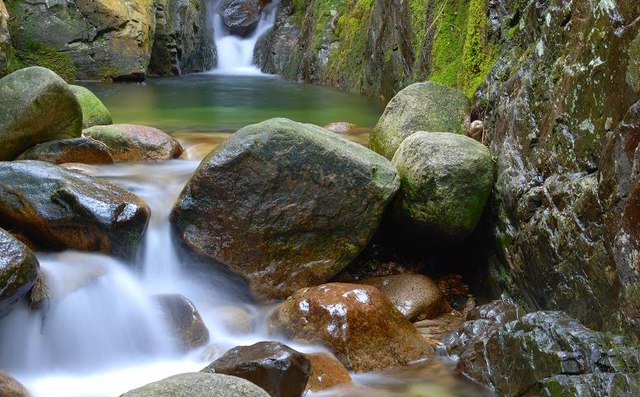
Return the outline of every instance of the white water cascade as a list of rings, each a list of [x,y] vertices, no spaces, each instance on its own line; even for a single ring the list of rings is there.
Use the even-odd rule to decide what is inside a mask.
[[[218,59],[216,68],[212,72],[218,74],[241,75],[260,75],[263,73],[252,63],[254,49],[259,38],[271,28],[275,23],[277,7],[279,0],[275,0],[266,5],[262,13],[257,27],[249,36],[245,37],[236,36],[229,33],[223,22],[220,13],[221,4],[224,0],[215,0],[208,11],[208,16],[210,24],[214,27],[214,39],[217,49]]]

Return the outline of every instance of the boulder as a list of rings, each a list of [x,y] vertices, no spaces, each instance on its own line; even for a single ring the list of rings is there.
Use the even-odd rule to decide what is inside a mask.
[[[214,263],[221,263],[248,279],[252,290],[264,298],[284,298],[299,288],[328,281],[358,255],[377,229],[384,209],[397,190],[399,183],[395,169],[387,160],[363,147],[316,126],[297,123],[286,119],[273,119],[261,123],[244,127],[203,160],[181,194],[172,212],[172,219],[178,238],[193,253]]]
[[[28,391],[24,387],[24,386],[11,376],[0,370],[0,395],[4,397],[28,397],[29,395]],[[0,5],[2,1],[0,0]]]
[[[269,394],[254,384],[244,379],[222,374],[199,373],[186,373],[172,376],[125,393],[120,397],[269,397]]]
[[[331,283],[316,287],[304,288],[297,291],[277,308],[269,318],[271,330],[300,343],[324,345],[331,349],[346,368],[358,372],[366,372],[406,364],[414,360],[434,356],[434,351],[413,326],[380,291],[371,286],[339,283]]]
[[[410,85],[396,94],[387,105],[382,115],[370,136],[370,148],[391,160],[400,145],[406,138],[419,131],[462,133],[464,120],[469,111],[469,101],[463,93],[443,85],[431,82],[424,82]]]
[[[174,335],[177,340],[177,345],[183,350],[188,351],[205,345],[209,340],[209,332],[199,313],[191,301],[184,296],[179,294],[167,294],[154,296],[163,313],[170,332]]]
[[[325,352],[307,354],[311,367],[309,378],[307,385],[307,390],[313,393],[316,393],[330,388],[352,384],[352,380],[350,374],[344,366],[333,354]]]
[[[0,0],[0,77],[3,77],[6,73],[9,65],[9,61],[11,46],[10,36],[8,26],[9,15],[4,4],[2,0]]]
[[[18,51],[35,47],[65,54],[72,60],[77,69],[77,78],[83,80],[144,80],[146,75],[152,48],[155,26],[154,0],[99,0],[95,1],[64,2],[60,1],[46,3],[16,1],[9,4],[11,16],[16,20],[11,26],[12,41]]]
[[[105,126],[96,126],[83,130],[82,135],[104,143],[109,149],[111,155],[115,162],[129,161],[133,162],[150,161],[163,161],[179,157],[184,150],[178,141],[162,131],[158,129],[146,126],[125,124],[113,124]]]
[[[474,230],[481,216],[493,186],[493,163],[491,155],[487,147],[466,136],[449,133],[426,132],[420,131],[403,140],[392,160],[400,175],[401,189],[394,206],[394,213],[399,221],[409,225],[437,241],[461,241]]]
[[[81,135],[82,123],[82,113],[79,103],[66,82],[50,70],[40,67],[29,67],[15,72],[5,77],[0,80],[0,143],[0,160],[13,160],[24,151],[37,144],[53,140],[77,137]]]
[[[331,132],[345,134],[356,131],[361,130],[361,127],[349,122],[332,122],[322,127]]]
[[[149,67],[149,74],[163,76],[180,75],[184,73],[197,72],[212,69],[217,61],[212,29],[207,22],[207,12],[204,0],[155,0],[156,14],[156,27]]]
[[[299,50],[299,45],[304,43],[301,39],[302,32],[299,25],[292,17],[293,11],[291,2],[288,3],[283,1],[278,6],[274,27],[261,36],[255,44],[253,56],[253,62],[263,73],[276,74],[288,79],[297,79],[298,70],[297,70],[300,59],[294,56]]]
[[[44,161],[56,164],[69,163],[98,164],[112,164],[113,160],[107,146],[103,143],[93,139],[84,137],[73,138],[46,142],[35,146],[18,156],[17,160],[37,160]]]
[[[39,263],[32,251],[6,231],[0,228],[0,317],[8,313],[22,299],[26,297],[31,289],[35,284],[39,269]]]
[[[82,128],[88,128],[97,125],[105,125],[112,124],[112,120],[111,113],[95,94],[85,87],[74,85],[70,85],[69,87],[75,96],[81,106],[83,119]]]
[[[303,394],[309,377],[310,367],[309,361],[305,355],[279,342],[259,342],[250,346],[239,346],[232,349],[202,370],[202,372],[226,374],[245,379],[257,385],[269,393],[270,397],[298,397]]]
[[[248,36],[254,31],[258,24],[260,18],[261,6],[259,0],[226,0],[221,5],[221,11],[222,21],[231,34],[239,36]]]
[[[130,260],[137,252],[149,219],[150,213],[148,206],[136,196],[114,184],[82,174],[73,172],[49,163],[29,160],[9,162],[0,162],[0,226],[17,232],[25,236],[37,246],[51,250],[73,249],[83,251],[96,251],[113,255]]]
[[[413,322],[427,319],[431,319],[450,310],[449,306],[443,293],[436,282],[424,275],[407,273],[396,274],[396,275],[372,277],[361,280],[358,280],[358,284],[370,285],[375,287],[383,293],[391,302],[408,320]]]

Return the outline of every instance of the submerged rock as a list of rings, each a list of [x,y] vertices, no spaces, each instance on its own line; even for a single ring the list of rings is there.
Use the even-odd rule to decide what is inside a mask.
[[[399,171],[401,182],[400,193],[396,199],[394,211],[399,222],[405,224],[422,233],[428,238],[445,241],[461,241],[474,230],[481,216],[493,186],[493,162],[488,148],[468,137],[451,133],[417,132],[403,141],[394,156],[392,162]]]
[[[8,26],[9,15],[4,4],[2,0],[0,0],[0,77],[3,77],[6,73],[7,69],[9,65],[9,60],[11,44],[9,31]]]
[[[24,151],[37,144],[53,140],[77,137],[81,135],[82,121],[82,110],[75,96],[65,81],[53,72],[41,67],[29,67],[18,71],[0,79],[0,142],[0,160],[13,160]]]
[[[269,397],[269,394],[254,384],[246,380],[237,377],[220,374],[216,374],[197,372],[199,373],[186,373],[172,376],[125,393],[120,397]]]
[[[307,385],[307,391],[315,393],[338,386],[342,386],[352,384],[352,380],[350,374],[344,366],[333,354],[325,352],[307,354],[311,367],[309,378]]]
[[[273,331],[283,335],[299,343],[314,344],[322,344],[331,349],[346,368],[358,372],[366,372],[406,364],[414,360],[433,356],[434,351],[408,320],[404,317],[382,293],[372,286],[337,283],[331,283],[316,287],[306,288],[297,291],[274,311],[270,317],[270,325]]]
[[[98,125],[105,125],[112,124],[112,117],[110,112],[95,94],[88,89],[82,86],[70,85],[69,87],[75,96],[81,106],[83,123],[82,124],[82,128],[86,128]]]
[[[44,161],[56,164],[71,163],[94,164],[113,164],[113,159],[107,146],[103,143],[93,139],[84,137],[52,141],[36,145],[23,153],[16,159],[21,160],[37,160]]]
[[[0,318],[10,312],[17,303],[22,299],[26,297],[31,289],[35,284],[39,269],[39,263],[32,251],[6,231],[0,228]],[[0,372],[0,391],[2,391],[2,375]]]
[[[377,229],[384,210],[398,188],[399,183],[395,169],[387,160],[363,147],[316,126],[298,123],[284,119],[272,119],[240,130],[203,160],[181,194],[172,212],[172,220],[179,238],[190,251],[213,262],[221,263],[248,279],[252,290],[264,298],[283,298],[302,287],[326,282],[357,256]]]
[[[391,160],[400,145],[406,138],[419,131],[461,133],[463,129],[463,122],[469,111],[469,101],[463,93],[454,89],[432,82],[424,82],[410,85],[396,94],[387,105],[383,113],[370,136],[370,148]]]
[[[259,342],[250,346],[238,346],[228,351],[221,357],[202,370],[202,372],[227,374],[245,379],[257,385],[269,393],[270,397],[300,397],[304,392],[310,372],[310,363],[305,355],[279,342]]]
[[[138,250],[150,213],[148,206],[136,196],[114,184],[70,171],[55,165],[39,161],[25,160],[10,162],[0,162],[0,227],[11,229],[25,236],[39,247],[50,250],[74,249],[84,251],[96,251],[110,254],[130,260]]]
[[[180,347],[187,351],[203,346],[209,341],[209,332],[199,313],[191,301],[183,295],[177,294],[167,294],[163,295],[158,295],[154,297],[158,303],[162,310],[169,329],[176,338]]]
[[[113,124],[104,126],[95,126],[82,131],[83,135],[104,143],[109,149],[111,155],[115,162],[128,161],[134,162],[147,161],[163,161],[179,157],[184,150],[178,141],[162,131],[156,128],[139,125],[121,124]]]
[[[229,30],[231,34],[241,36],[246,36],[253,32],[257,26],[260,18],[261,6],[259,0],[225,0],[221,6],[221,12],[223,23]]]
[[[11,376],[0,370],[0,395],[4,397],[29,397],[29,393],[24,386]],[[1,0],[0,1],[1,6]]]

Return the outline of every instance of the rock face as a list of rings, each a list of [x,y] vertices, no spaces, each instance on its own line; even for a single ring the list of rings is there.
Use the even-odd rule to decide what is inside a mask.
[[[48,69],[37,67],[31,67],[20,70],[0,79],[0,107],[2,111],[0,115],[0,160],[10,160],[14,159],[23,152],[36,144],[53,140],[77,137],[81,135],[82,121],[82,112],[78,102],[65,81]]]
[[[176,294],[169,295],[161,295],[154,297],[164,312],[169,330],[172,331],[178,341],[178,345],[186,351],[200,347],[206,344],[209,340],[209,332],[199,313],[191,301],[182,295]]]
[[[36,246],[46,249],[71,249],[102,252],[128,259],[132,258],[137,251],[150,214],[149,208],[142,200],[118,186],[44,162],[25,160],[26,161],[0,162],[0,227],[14,231],[25,237]]]
[[[8,313],[15,305],[20,300],[27,296],[27,295],[35,283],[38,274],[39,264],[35,256],[31,250],[3,229],[0,229],[0,317]],[[0,379],[3,378],[0,372]],[[0,380],[0,386],[3,382]]]
[[[493,162],[488,148],[469,137],[450,133],[424,132],[417,132],[404,140],[395,154],[392,161],[400,173],[401,187],[394,209],[399,222],[407,224],[413,229],[418,230],[429,238],[449,242],[461,241],[474,230],[481,216],[493,185]]]
[[[545,311],[533,312],[518,318],[519,308],[495,302],[485,307],[480,307],[470,314],[470,319],[457,331],[442,339],[450,352],[459,356],[458,368],[467,375],[483,384],[492,386],[500,396],[546,396],[569,395],[594,396],[623,396],[636,394],[640,384],[640,350],[627,342],[624,338],[596,332],[585,327],[562,312]]]
[[[11,46],[11,44],[8,26],[9,15],[4,4],[2,0],[0,0],[0,77],[3,77],[6,73],[7,69],[9,65],[9,53]]]
[[[300,40],[301,32],[298,24],[291,19],[294,9],[292,2],[288,1],[281,1],[277,13],[276,21],[274,27],[260,37],[254,49],[253,59],[253,63],[259,67],[264,73],[277,74],[290,79],[296,79],[297,71],[297,64],[298,60],[291,56],[297,49],[299,44],[303,44]]]
[[[83,136],[91,138],[101,142],[107,146],[114,161],[130,161],[134,162],[147,161],[163,161],[179,157],[184,150],[178,141],[162,131],[155,128],[140,125],[120,124],[113,124],[106,126],[95,126],[82,131]]]
[[[40,0],[32,2],[9,2],[11,16],[17,19],[10,32],[14,43],[17,47],[32,45],[36,43],[67,54],[74,62],[77,67],[77,79],[109,79],[142,80],[146,75],[152,48],[155,25],[155,12],[153,0],[132,1],[128,0],[110,0],[67,2],[48,2]]]
[[[431,82],[423,82],[410,85],[395,95],[387,105],[382,115],[370,136],[370,147],[375,151],[390,159],[392,158],[400,145],[406,138],[419,131],[436,132],[461,132],[463,127],[463,121],[468,112],[469,106],[468,100],[461,92],[442,85]]]
[[[259,0],[225,0],[221,5],[221,12],[223,23],[229,30],[231,34],[241,36],[246,36],[253,32],[257,26],[260,18],[261,6]]]
[[[322,344],[333,350],[336,356],[348,369],[358,372],[366,372],[393,366],[404,365],[413,360],[433,356],[433,350],[412,325],[392,304],[381,292],[370,286],[338,283],[330,283],[318,287],[304,288],[297,291],[271,314],[270,321],[273,330],[299,343]]]
[[[216,56],[212,29],[207,23],[206,16],[207,12],[204,0],[157,0],[154,2],[156,9],[156,27],[149,67],[149,74],[164,76],[179,75],[186,73],[208,70],[214,67],[216,60]]]
[[[82,128],[88,128],[97,125],[105,125],[112,124],[112,119],[110,111],[106,107],[90,90],[82,86],[70,85],[69,87],[75,96],[81,106],[83,119]]]
[[[259,342],[250,346],[239,346],[232,349],[205,368],[201,372],[224,374],[238,377],[248,380],[268,392],[271,397],[300,397],[304,392],[310,372],[310,363],[305,355],[278,342]]]
[[[7,374],[0,370],[0,394],[4,397],[27,397],[30,395],[25,388],[16,380]]]
[[[199,373],[184,373],[167,378],[128,392],[120,397],[269,397],[269,394],[252,383],[243,379],[231,376],[221,374]]]
[[[297,123],[286,119],[273,119],[241,129],[215,151],[204,159],[181,194],[172,214],[172,220],[179,238],[187,248],[199,256],[225,265],[248,279],[253,291],[266,298],[284,298],[301,287],[320,284],[330,279],[349,263],[367,243],[378,226],[385,207],[398,189],[399,183],[396,171],[387,160],[363,147],[316,126]]]
[[[69,163],[98,164],[112,164],[113,160],[108,148],[104,143],[85,137],[67,139],[52,141],[36,145],[19,156],[17,160],[37,160],[44,161],[56,164]]]

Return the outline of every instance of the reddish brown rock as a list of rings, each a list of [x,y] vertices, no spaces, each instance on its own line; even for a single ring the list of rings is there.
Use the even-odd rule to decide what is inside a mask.
[[[167,324],[177,341],[178,346],[186,351],[201,347],[209,341],[209,332],[199,313],[191,301],[184,296],[179,294],[165,294],[154,297],[164,313]]]
[[[5,397],[28,397],[29,395],[26,389],[15,379],[9,375],[0,370],[0,396]]]
[[[352,384],[352,379],[347,370],[333,354],[325,352],[306,354],[311,364],[311,370],[307,386],[307,390],[313,392],[317,392],[341,385]]]
[[[429,346],[412,325],[379,290],[372,286],[338,283],[331,283],[316,287],[304,288],[297,291],[270,315],[270,324],[272,331],[280,333],[300,343],[322,344],[332,349],[336,356],[348,369],[358,372],[365,372],[400,365],[422,358],[433,356],[433,349]]]
[[[37,160],[44,161],[56,164],[69,163],[98,164],[110,164],[114,162],[107,146],[103,143],[93,139],[85,137],[79,137],[70,139],[58,140],[39,144],[26,151],[19,156],[17,160]]]
[[[327,129],[329,131],[337,133],[347,133],[356,131],[360,129],[361,128],[352,123],[346,122],[333,122],[323,126],[323,128]]]

